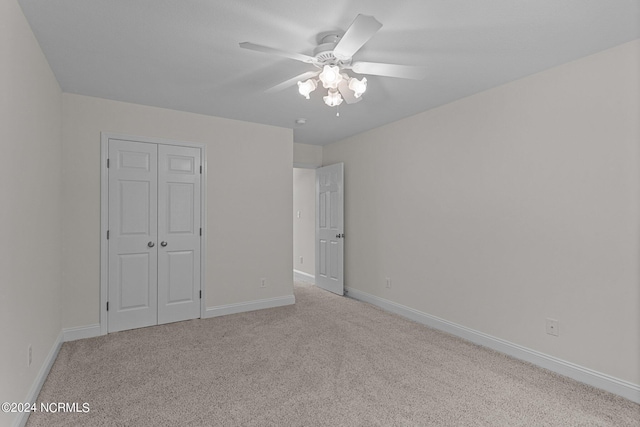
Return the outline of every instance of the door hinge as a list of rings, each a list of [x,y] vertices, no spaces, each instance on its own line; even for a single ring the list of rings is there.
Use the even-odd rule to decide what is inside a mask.
[[[106,164],[107,166],[105,167],[109,168],[110,166],[110,159],[107,159],[107,163]]]
[[[109,311],[109,303],[107,300],[106,305],[106,311]]]
[[[200,236],[202,236],[202,228],[200,228],[199,233]]]
[[[202,292],[200,289],[199,293],[199,297],[201,300],[202,296]]]
[[[110,234],[108,229],[106,235],[107,241],[109,238],[109,236]]]
[[[199,171],[200,169],[200,174],[202,174],[202,165],[200,165]]]

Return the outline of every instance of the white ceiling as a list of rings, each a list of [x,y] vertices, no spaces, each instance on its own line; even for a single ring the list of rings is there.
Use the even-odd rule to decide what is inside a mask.
[[[323,0],[18,0],[62,88],[66,92],[292,128],[296,143],[326,144],[640,37],[640,0]],[[331,30],[345,30],[359,13],[374,16],[384,27],[354,56],[354,60],[427,66],[428,77],[420,82],[384,77],[368,77],[369,85],[361,103],[340,106],[340,117],[322,102],[320,90],[313,93],[309,101],[298,94],[296,86],[274,94],[263,93],[266,89],[311,69],[312,65],[239,48],[237,43],[247,41],[299,53],[312,54],[319,33]],[[296,118],[307,118],[305,126],[295,125]]]

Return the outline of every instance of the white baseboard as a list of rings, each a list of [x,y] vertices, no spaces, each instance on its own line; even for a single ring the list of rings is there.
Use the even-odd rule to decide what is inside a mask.
[[[621,396],[634,402],[640,403],[640,386],[581,366],[507,341],[483,333],[425,313],[397,303],[351,288],[346,288],[346,294],[350,297],[372,304],[391,312],[436,329],[444,331],[475,343],[528,362],[581,382]]]
[[[294,281],[303,281],[303,282],[315,284],[315,275],[313,275],[297,270],[293,269],[294,277]]]
[[[93,324],[89,325],[80,327],[67,328],[63,329],[64,342],[72,341],[82,339],[96,337],[101,335],[101,331],[100,324]]]
[[[31,387],[28,392],[26,399],[22,402],[35,402],[52,366],[55,361],[59,351],[63,342],[63,334],[61,331],[57,338],[53,344],[40,369]],[[26,424],[29,416],[29,412],[22,412],[14,421],[13,425],[16,427],[24,427]]]
[[[294,295],[287,295],[289,296],[277,297],[232,304],[210,307],[206,308],[205,315],[203,318],[208,318],[251,311],[283,306],[295,304],[295,299]]]

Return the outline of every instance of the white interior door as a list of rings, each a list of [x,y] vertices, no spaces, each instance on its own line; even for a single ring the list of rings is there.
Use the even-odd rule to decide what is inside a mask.
[[[109,237],[108,296],[108,331],[112,332],[157,324],[157,145],[117,140],[110,140],[109,145]]]
[[[158,188],[158,239],[160,243],[158,250],[158,324],[185,320],[199,317],[200,311],[200,210],[200,149],[196,148],[167,145],[159,145]]]
[[[200,317],[201,279],[201,149],[193,147],[109,139],[108,146],[108,250],[107,331],[112,332],[196,318]]]
[[[343,250],[344,246],[344,215],[343,210],[344,200],[343,177],[343,162],[316,169],[316,285],[340,295],[344,294]]]

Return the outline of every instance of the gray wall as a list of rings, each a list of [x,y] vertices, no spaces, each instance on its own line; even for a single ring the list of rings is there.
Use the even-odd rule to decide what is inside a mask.
[[[2,401],[24,402],[48,356],[61,334],[61,247],[62,243],[61,156],[62,133],[61,108],[61,90],[16,1],[0,1],[0,143],[2,150],[0,157],[0,305],[0,394]],[[17,419],[16,414],[0,413],[0,425],[9,425]],[[32,345],[32,365],[28,366],[28,346]]]
[[[639,189],[640,93],[639,86],[640,39],[632,42],[323,147],[323,164],[345,162],[345,268],[346,286],[635,384],[640,384]],[[545,318],[559,319],[560,337],[545,334]],[[385,288],[385,277],[392,278],[392,288]]]

